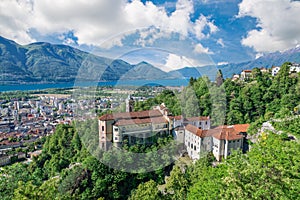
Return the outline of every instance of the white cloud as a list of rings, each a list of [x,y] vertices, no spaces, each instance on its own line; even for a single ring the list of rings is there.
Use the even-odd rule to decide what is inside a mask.
[[[203,47],[199,42],[198,44],[196,44],[194,48],[194,52],[200,54],[212,54],[214,53],[210,51],[209,48],[207,48]]]
[[[184,57],[186,56],[181,56],[174,54],[169,54],[167,58],[166,59],[166,63],[164,64],[165,68],[162,70],[167,71],[169,71],[178,69],[186,67],[190,67],[199,66],[198,62],[195,60],[190,58]]]
[[[143,3],[139,0],[134,0],[130,2],[123,0],[62,0],[2,0],[0,3],[0,35],[13,39],[21,43],[26,43],[34,41],[29,32],[32,29],[43,35],[59,34],[70,31],[74,31],[74,35],[78,38],[78,43],[83,44],[101,46],[107,48],[117,45],[122,47],[122,41],[126,35],[132,34],[135,30],[143,28],[154,27],[160,30],[159,32],[147,31],[142,31],[141,36],[137,42],[142,45],[152,44],[156,39],[164,37],[169,37],[170,33],[179,33],[182,37],[186,37],[190,34],[194,35],[199,39],[206,37],[210,34],[215,33],[218,29],[210,19],[202,15],[193,23],[190,17],[194,12],[193,0],[177,0],[175,12],[168,14],[163,6],[154,5],[152,2]],[[209,34],[203,35],[204,28],[209,28]]]
[[[208,38],[212,32],[213,33],[214,33],[218,31],[217,25],[216,27],[213,23],[214,22],[210,22],[208,18],[202,15],[195,21],[193,28],[193,29],[196,35],[197,39],[199,39]],[[210,31],[209,32],[209,33],[205,35],[203,32],[203,31],[205,27],[208,27]]]
[[[217,40],[217,44],[219,44],[223,49],[225,46],[224,42],[222,38],[220,38]]]
[[[261,0],[243,0],[239,5],[239,13],[238,17],[250,16],[256,18],[257,18],[257,24],[258,30],[253,30],[249,31],[247,37],[242,39],[242,44],[253,48],[258,52],[271,52],[279,50],[283,50],[294,47],[300,43],[300,22],[299,18],[300,8],[300,2],[296,1],[284,0],[271,1]]]
[[[220,66],[221,65],[226,65],[230,63],[227,62],[219,62],[216,64]]]
[[[30,27],[29,22],[30,24],[30,18],[32,14],[31,12],[32,8],[30,1],[18,1],[6,0],[2,0],[0,3],[0,34],[5,37],[16,40],[21,43],[29,43],[35,41],[28,34]]]

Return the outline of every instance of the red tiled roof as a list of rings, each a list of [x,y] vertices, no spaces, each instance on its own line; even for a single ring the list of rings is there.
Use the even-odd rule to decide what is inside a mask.
[[[210,119],[209,115],[208,117],[204,116],[199,116],[197,117],[189,117],[185,119],[188,121],[200,121],[198,120],[202,121],[205,121]]]
[[[114,125],[118,126],[122,126],[138,124],[147,124],[151,123],[156,124],[165,123],[169,122],[163,117],[154,117],[152,118],[146,118],[138,119],[140,118],[134,119],[122,119],[117,121]]]
[[[241,132],[246,132],[249,126],[249,124],[239,124],[231,126],[225,126],[227,125],[217,127],[213,129],[206,130],[202,130],[198,128],[195,126],[188,124],[185,128],[192,133],[200,137],[207,137],[212,136],[220,140],[236,140],[241,139],[244,137],[241,133],[240,135]]]
[[[233,126],[233,127],[236,131],[241,132],[247,132],[248,128],[249,128],[250,124],[236,124],[234,125]]]
[[[243,72],[250,73],[253,71],[251,70],[243,70]]]
[[[214,137],[220,140],[235,140],[242,139],[244,136],[240,134],[232,128],[228,128],[224,129],[221,129],[217,132],[213,134],[213,138]]]
[[[149,110],[147,111],[142,111],[132,112],[116,113],[110,114],[106,114],[100,117],[99,116],[99,120],[104,121],[114,120],[123,119],[132,119],[141,118],[158,117],[163,115],[157,110]]]
[[[227,125],[216,127],[218,128],[212,129],[213,138],[214,137],[220,140],[235,140],[243,138],[244,136],[239,133],[244,132],[246,132],[249,126],[249,124],[236,124],[238,125],[226,126]]]
[[[187,130],[192,133],[198,136],[198,137],[202,137],[203,130],[198,128],[197,127],[190,124],[188,124],[185,126],[186,130]]]

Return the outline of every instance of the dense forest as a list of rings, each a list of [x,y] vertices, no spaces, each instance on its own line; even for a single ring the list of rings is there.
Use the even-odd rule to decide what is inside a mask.
[[[258,68],[254,68],[251,75],[247,79],[234,81],[228,78],[224,81],[221,70],[218,73],[214,82],[204,76],[197,79],[191,77],[189,85],[180,92],[175,92],[168,90],[164,91],[156,97],[143,102],[137,102],[135,106],[135,110],[142,110],[149,109],[153,106],[164,102],[174,116],[182,114],[188,117],[193,116],[211,116],[214,125],[227,124],[235,124],[252,123],[250,131],[254,133],[256,129],[262,122],[270,120],[272,118],[283,118],[294,114],[298,112],[298,107],[300,104],[300,87],[299,74],[295,73],[290,73],[290,63],[284,63],[278,74],[273,78],[270,73],[262,73]]]
[[[206,115],[212,118],[214,125],[244,123],[251,123],[250,132],[255,134],[262,123],[274,119],[281,119],[272,123],[276,129],[283,130],[282,134],[267,132],[257,138],[257,142],[251,145],[251,149],[247,154],[237,151],[217,166],[211,154],[203,155],[201,159],[194,163],[186,162],[180,159],[174,162],[172,156],[165,156],[161,158],[155,158],[154,152],[163,147],[168,147],[168,151],[173,151],[174,144],[171,138],[160,138],[155,145],[150,146],[136,145],[123,147],[129,152],[144,152],[146,162],[133,173],[125,170],[134,162],[129,155],[116,152],[106,155],[98,149],[97,120],[90,120],[83,122],[74,122],[72,126],[66,125],[59,125],[53,135],[49,136],[43,146],[42,155],[34,158],[30,164],[19,163],[2,168],[0,172],[0,199],[135,199],[220,199],[300,199],[300,146],[298,141],[299,131],[298,105],[300,104],[300,84],[298,74],[290,74],[288,63],[282,66],[278,75],[273,77],[266,73],[261,73],[259,69],[253,69],[251,77],[244,81],[232,81],[228,79],[224,80],[221,71],[218,72],[216,80],[212,82],[206,77],[196,79],[191,78],[189,86],[185,88],[180,92],[165,91],[155,97],[144,102],[136,103],[135,110],[149,109],[154,105],[164,102],[175,116],[181,114],[188,116]],[[110,163],[113,159],[120,169],[110,168],[105,162]],[[288,134],[294,135],[297,140],[290,140]],[[143,170],[151,164],[153,171]]]

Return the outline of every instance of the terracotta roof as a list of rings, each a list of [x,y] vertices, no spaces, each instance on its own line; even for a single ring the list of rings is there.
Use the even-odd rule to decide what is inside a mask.
[[[242,139],[243,137],[243,135],[241,135],[232,128],[228,129],[223,129],[221,130],[217,133],[213,134],[213,137],[220,140],[235,140]]]
[[[243,72],[251,73],[253,71],[251,70],[243,70]]]
[[[200,129],[195,126],[191,125],[192,124],[188,124],[184,127],[187,128],[185,129],[192,133],[200,137],[202,136],[202,134],[203,130]]]
[[[241,132],[247,132],[248,128],[249,128],[250,124],[236,124],[234,125],[233,126],[233,127],[236,131]]]
[[[232,125],[234,126],[220,126],[214,129],[208,131],[211,131],[212,136],[220,140],[236,140],[240,139],[244,137],[240,132],[245,132],[245,129],[243,128],[248,127],[245,125],[241,125],[243,126],[237,125],[237,127],[238,128],[234,128],[236,125]]]
[[[168,123],[167,119],[163,117],[152,117],[151,119],[150,117],[150,121],[154,124]]]
[[[134,119],[122,119],[117,121],[114,125],[117,126],[122,126],[138,124],[147,124],[151,123],[156,124],[165,123],[169,122],[163,117],[154,117],[152,118],[146,118],[138,119],[140,118]]]
[[[185,119],[188,121],[200,121],[198,120],[202,121],[206,121],[210,119],[209,115],[208,117],[204,116],[199,116],[197,117],[189,117]]]
[[[144,111],[130,112],[116,113],[110,114],[106,114],[100,117],[99,116],[99,120],[104,121],[114,120],[123,119],[132,119],[141,118],[158,117],[163,115],[157,110],[147,110],[149,111]]]
[[[236,140],[240,139],[244,137],[241,133],[240,135],[241,132],[246,132],[249,126],[249,124],[238,124],[230,126],[224,125],[225,126],[220,126],[213,129],[206,130],[202,130],[198,128],[195,126],[188,124],[185,129],[200,137],[207,137],[212,136],[220,140]]]

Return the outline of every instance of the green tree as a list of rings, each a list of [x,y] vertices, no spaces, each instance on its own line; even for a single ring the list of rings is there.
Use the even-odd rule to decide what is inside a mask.
[[[137,200],[135,199],[144,200],[153,200],[162,199],[162,195],[160,191],[158,190],[158,186],[156,182],[152,180],[149,181],[144,183],[142,183],[140,184],[137,189],[132,191],[130,198],[129,196],[129,200]]]
[[[177,165],[176,164],[171,172],[170,177],[167,178],[166,183],[166,190],[171,199],[178,200],[183,200],[187,198],[187,193],[189,185],[189,179],[188,175],[184,170],[186,169],[182,169]]]

